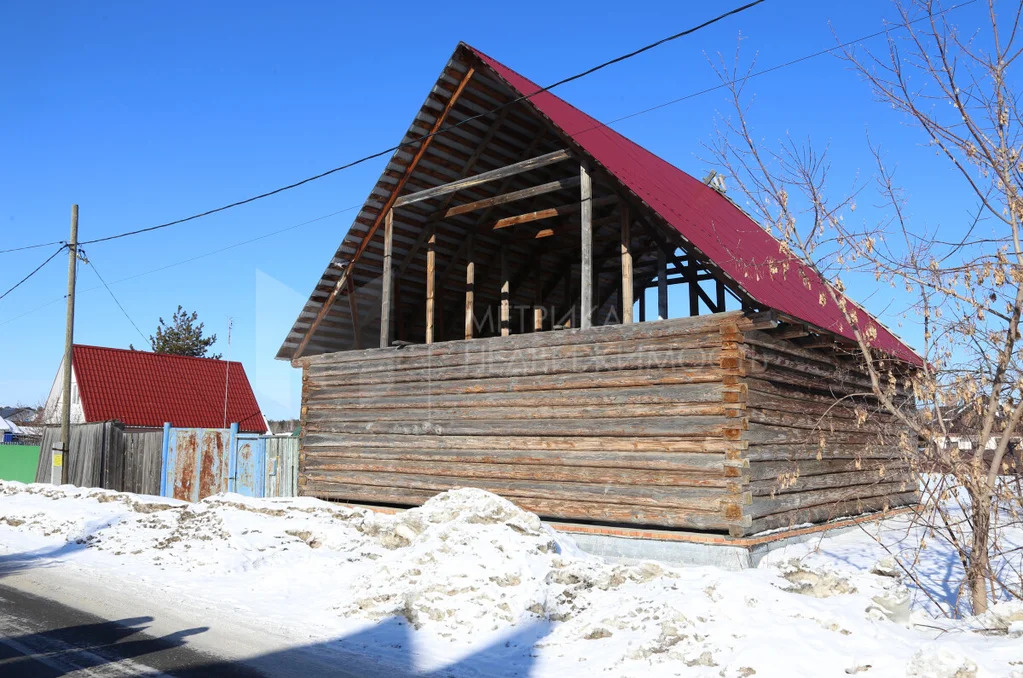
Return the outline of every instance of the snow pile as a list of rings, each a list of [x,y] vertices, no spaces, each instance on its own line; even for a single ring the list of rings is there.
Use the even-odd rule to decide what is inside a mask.
[[[779,676],[802,675],[931,676],[1023,676],[1023,603],[1003,603],[981,616],[956,622],[932,618],[896,567],[866,534],[826,538],[820,544],[780,549],[759,569],[732,573],[709,567],[674,568],[654,563],[614,564],[580,553],[571,541],[508,501],[481,490],[465,489],[442,493],[419,508],[390,515],[308,499],[253,499],[223,494],[194,504],[99,490],[0,482],[0,543],[8,554],[66,563],[97,576],[104,572],[123,586],[136,582],[158,582],[157,592],[171,600],[186,595],[216,608],[300,631],[307,638],[342,638],[395,624],[410,627],[419,667],[449,675],[499,675],[576,675],[584,671],[614,675]],[[381,656],[409,650],[383,634],[377,645],[362,643],[356,650]]]

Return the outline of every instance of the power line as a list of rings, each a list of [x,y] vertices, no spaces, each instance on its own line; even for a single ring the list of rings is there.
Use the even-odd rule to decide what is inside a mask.
[[[39,243],[34,245],[30,245],[0,250],[0,254],[1,254],[39,248],[54,245],[62,245],[66,244],[65,241],[53,241],[45,243]]]
[[[258,236],[241,241],[182,260],[112,281],[109,285],[114,285],[158,272],[217,254],[276,235],[350,211],[360,208],[362,205],[355,205],[296,224],[262,234]],[[67,295],[54,299],[30,310],[15,316],[6,318],[0,322],[0,326],[13,322],[21,318],[39,311],[65,299]],[[99,289],[99,286],[81,290],[87,292]]]
[[[878,37],[917,23],[933,18],[975,3],[978,0],[969,0],[930,15],[926,15],[904,24],[895,24],[888,28],[850,40],[841,44],[790,60],[731,80],[725,81],[711,87],[616,118],[582,131],[584,132],[603,127],[651,112],[672,105],[763,75],[821,56],[832,53],[858,43]]]
[[[18,282],[2,294],[0,294],[0,300],[1,300],[20,286],[37,273],[48,263],[65,249],[68,247],[64,245],[59,248],[32,271]]]
[[[154,231],[181,224],[263,199],[290,190],[407,147],[412,147],[435,136],[447,133],[480,118],[486,117],[518,103],[565,84],[569,83],[653,49],[664,44],[692,34],[727,18],[750,9],[767,0],[754,0],[746,4],[723,13],[698,25],[682,31],[602,63],[577,74],[567,77],[529,94],[522,95],[492,109],[472,116],[454,124],[442,127],[436,131],[396,145],[293,183],[235,202],[186,217],[152,226],[95,239],[83,241],[79,244],[85,245],[98,243]]]
[[[576,75],[557,82],[529,95],[525,95],[496,108],[419,138],[298,182],[252,198],[176,221],[109,237],[85,241],[80,244],[96,243],[146,232],[192,220],[282,192],[393,151],[455,128],[472,120],[489,114],[567,82],[577,79],[602,68],[653,48],[667,41],[681,37],[732,14],[741,12],[765,0],[757,0],[698,26],[612,60]],[[582,133],[601,128],[669,106],[815,58],[932,18],[928,15],[908,22],[852,39],[843,43],[760,70],[611,120],[580,131]],[[353,206],[315,219],[288,227],[155,269],[117,280],[114,284],[163,270],[246,244],[354,209],[359,206]],[[932,16],[939,16],[976,3],[978,0],[968,0],[936,13]],[[2,253],[41,247],[54,244],[63,244],[63,240],[0,251]],[[57,301],[57,300],[14,318],[3,321],[0,325],[34,312]],[[1,296],[0,300],[22,283],[24,279]]]
[[[136,330],[145,343],[150,341],[141,331],[114,294],[99,272],[94,263],[89,257],[85,256],[84,251],[80,250],[85,259],[109,294],[122,313]]]

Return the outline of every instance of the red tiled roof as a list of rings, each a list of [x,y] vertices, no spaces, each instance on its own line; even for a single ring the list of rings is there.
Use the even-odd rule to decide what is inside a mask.
[[[241,363],[210,359],[74,344],[72,357],[75,375],[86,421],[118,420],[127,426],[162,427],[165,421],[176,427],[222,428],[225,423],[225,379],[227,388],[227,425],[237,422],[241,431],[265,433],[264,420]]]
[[[525,100],[657,213],[760,303],[820,328],[851,339],[856,337],[844,314],[826,292],[826,282],[806,263],[782,249],[781,243],[718,192],[550,93],[544,92]],[[871,344],[876,348],[915,365],[922,365],[922,360],[913,350],[866,312],[851,302],[859,326],[863,329],[873,326],[878,336]],[[479,51],[466,46],[515,91],[522,95],[530,95],[540,89],[538,85]]]

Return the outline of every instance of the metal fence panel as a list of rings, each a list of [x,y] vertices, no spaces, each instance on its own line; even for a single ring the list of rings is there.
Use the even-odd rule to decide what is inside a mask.
[[[233,468],[230,490],[245,496],[258,497],[264,496],[265,440],[262,436],[249,434],[239,434],[235,436],[232,464]]]

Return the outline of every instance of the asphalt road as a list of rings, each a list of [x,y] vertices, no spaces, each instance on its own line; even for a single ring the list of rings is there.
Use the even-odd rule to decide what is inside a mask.
[[[50,678],[72,673],[76,676],[133,676],[146,675],[250,677],[265,675],[252,668],[189,648],[189,638],[207,632],[207,627],[185,628],[167,635],[150,635],[145,631],[153,619],[147,616],[107,620],[48,599],[32,595],[0,584],[0,676],[7,678],[29,677]]]

